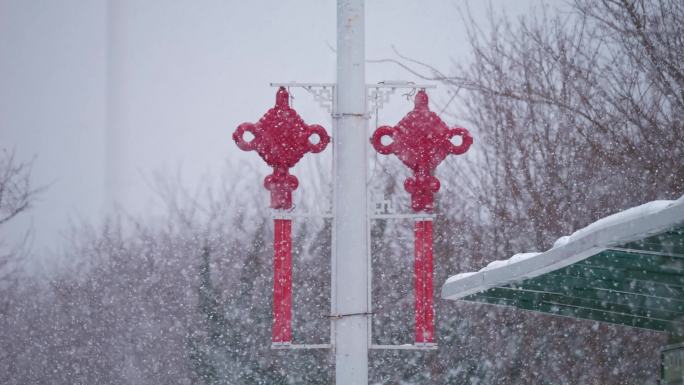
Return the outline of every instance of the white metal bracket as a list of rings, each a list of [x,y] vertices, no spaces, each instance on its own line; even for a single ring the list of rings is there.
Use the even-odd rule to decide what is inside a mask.
[[[384,198],[379,199],[371,198],[371,206],[368,212],[373,212],[369,216],[369,220],[378,219],[393,219],[397,220],[402,219],[411,219],[423,221],[426,220],[430,221],[434,220],[435,216],[434,214],[422,213],[396,213],[392,200]]]
[[[280,343],[275,342],[271,344],[271,349],[278,350],[289,350],[310,349],[328,349],[333,346],[330,344],[304,344]]]
[[[400,81],[384,81],[373,85],[367,85],[368,93],[368,98],[370,105],[369,112],[372,114],[383,108],[385,104],[389,102],[392,95],[396,93],[399,89],[406,90],[429,89],[437,87],[435,85],[423,84],[416,84],[412,82]]]
[[[290,220],[298,218],[318,218],[329,219],[333,217],[332,213],[302,213],[291,211],[275,210],[271,210],[271,219],[281,219]]]
[[[389,199],[383,197],[380,199],[376,199],[372,198],[371,202],[372,210],[373,216],[378,215],[387,215],[395,213],[393,202]]]
[[[435,343],[418,343],[416,344],[389,345],[373,344],[371,345],[371,349],[376,350],[437,350],[439,346]]]
[[[376,111],[383,108],[385,104],[389,102],[392,96],[399,90],[408,90],[429,89],[436,88],[436,85],[426,84],[417,84],[412,82],[400,81],[383,81],[376,84],[367,84],[366,87],[368,91],[367,98],[370,103],[369,113],[365,117],[370,117]],[[277,83],[270,83],[270,87],[302,88],[309,92],[320,107],[326,110],[335,117],[339,117],[335,112],[334,104],[336,83],[313,83],[291,82],[279,82]]]
[[[313,97],[314,101],[318,103],[321,108],[325,109],[329,113],[333,115],[334,109],[335,83],[311,83],[289,82],[284,83],[270,83],[270,87],[300,88],[302,88],[309,92]]]

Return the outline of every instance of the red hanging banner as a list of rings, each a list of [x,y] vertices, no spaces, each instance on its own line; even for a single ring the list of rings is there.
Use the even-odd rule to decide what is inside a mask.
[[[449,128],[440,117],[429,109],[427,94],[422,90],[416,94],[414,109],[410,112],[394,127],[388,126],[379,127],[371,136],[371,143],[378,152],[385,155],[394,154],[408,167],[412,170],[414,175],[406,180],[404,184],[405,190],[411,194],[411,207],[416,212],[432,213],[434,208],[434,194],[440,189],[440,182],[434,175],[434,170],[449,154],[458,155],[465,153],[474,142],[467,129],[459,127]],[[416,220],[415,225],[414,290],[415,294],[415,343],[421,344],[434,342],[433,272],[432,220]],[[450,140],[455,136],[461,137],[461,143],[455,146]],[[382,144],[383,138],[387,138],[390,143]]]
[[[292,296],[292,269],[291,220],[285,219],[274,219],[275,232],[274,237],[274,269],[273,314],[272,341],[277,343],[290,342],[292,338],[291,318]]]
[[[276,95],[276,105],[272,108],[256,123],[241,123],[233,134],[233,139],[241,150],[248,151],[256,151],[268,165],[273,168],[273,172],[264,179],[264,187],[271,192],[271,208],[279,210],[288,210],[292,208],[292,193],[298,186],[298,179],[289,173],[289,168],[293,167],[307,152],[316,153],[323,151],[330,141],[330,137],[321,125],[307,125],[289,104],[289,93],[281,86]],[[272,343],[290,343],[292,339],[292,258],[291,219],[274,219],[274,279]],[[244,133],[249,133],[254,137],[250,140],[245,140]],[[310,139],[317,135],[318,141],[314,143]]]
[[[433,264],[432,241],[432,220],[419,220],[415,222],[415,251],[414,270],[415,314],[415,343],[434,343],[434,327],[433,288]]]

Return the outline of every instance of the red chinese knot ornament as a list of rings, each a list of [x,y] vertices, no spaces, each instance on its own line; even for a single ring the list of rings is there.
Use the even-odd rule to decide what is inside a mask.
[[[406,191],[410,193],[412,209],[417,212],[423,211],[429,213],[434,210],[434,194],[440,189],[440,182],[433,174],[437,166],[450,154],[457,155],[465,153],[474,141],[466,129],[458,127],[450,128],[433,112],[429,110],[427,94],[421,90],[416,95],[414,109],[410,112],[394,127],[388,126],[379,127],[371,136],[371,143],[378,152],[385,155],[394,154],[408,167],[412,170],[414,175],[406,180],[404,184]],[[432,219],[420,218],[415,220],[414,279],[415,305],[415,344],[431,344],[435,342],[433,294],[433,228]],[[461,137],[461,145],[454,145],[450,140],[455,136]],[[388,145],[381,143],[384,136],[392,140]]]
[[[292,205],[292,193],[298,186],[298,179],[289,173],[289,168],[293,167],[307,152],[316,153],[323,151],[330,141],[330,137],[321,125],[307,125],[289,104],[289,93],[281,86],[276,95],[276,104],[256,123],[241,123],[232,135],[239,148],[245,151],[256,151],[274,171],[264,179],[264,185],[271,193],[271,207],[275,209],[290,209]],[[274,244],[273,315],[272,342],[279,344],[290,344],[292,339],[292,260],[291,219],[274,218]],[[247,142],[244,137],[246,132],[252,133],[253,138]],[[315,144],[311,140],[314,135],[319,139]]]
[[[433,174],[435,169],[449,154],[458,155],[465,153],[473,143],[473,139],[465,128],[458,127],[450,128],[443,122],[437,114],[431,111],[428,106],[428,95],[422,90],[415,95],[415,107],[395,126],[381,126],[372,135],[371,142],[376,151],[384,155],[394,154],[408,167],[413,171],[414,175],[405,181],[404,186],[407,192],[411,194],[413,211],[433,212],[434,204],[434,194],[440,189],[440,182]],[[450,140],[455,136],[460,136],[462,140],[461,145],[454,145]],[[382,137],[388,137],[393,141],[386,145],[382,143]]]
[[[298,179],[293,175],[289,174],[289,168],[293,167],[307,152],[316,153],[323,151],[330,141],[330,137],[321,125],[307,125],[293,108],[289,107],[289,95],[284,87],[280,87],[276,95],[276,104],[256,123],[241,123],[233,134],[233,138],[239,148],[245,151],[256,151],[268,165],[273,168],[273,173],[267,176],[264,181],[265,188],[271,192],[271,207],[275,209],[290,209],[292,205],[292,193],[298,186]],[[253,135],[253,139],[248,141],[243,138],[246,131]],[[318,136],[318,143],[311,142],[311,136]]]

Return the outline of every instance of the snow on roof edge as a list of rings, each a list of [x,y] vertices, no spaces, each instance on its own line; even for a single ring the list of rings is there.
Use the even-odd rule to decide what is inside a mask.
[[[654,201],[616,213],[598,220],[568,236],[560,237],[549,250],[541,253],[529,253],[517,254],[507,260],[495,261],[476,272],[461,273],[448,278],[442,287],[442,298],[454,300],[501,285],[541,275],[575,263],[598,253],[611,246],[644,238],[650,235],[664,230],[684,221],[684,195],[678,199],[670,201]]]

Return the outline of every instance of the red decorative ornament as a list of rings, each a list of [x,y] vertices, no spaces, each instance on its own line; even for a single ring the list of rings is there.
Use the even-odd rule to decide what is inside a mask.
[[[264,185],[271,193],[271,207],[275,209],[290,209],[292,205],[292,193],[298,186],[298,179],[289,173],[289,168],[293,167],[307,152],[316,153],[323,151],[330,141],[330,137],[321,125],[306,125],[296,111],[289,106],[289,94],[282,86],[276,93],[276,105],[272,108],[256,123],[241,123],[233,134],[233,138],[239,148],[245,151],[256,151],[274,171],[264,179]],[[274,279],[272,343],[291,343],[292,337],[291,317],[292,311],[292,258],[291,219],[274,219]],[[253,134],[253,140],[247,141],[244,137],[245,131]],[[318,136],[318,143],[311,142],[312,136]]]
[[[410,112],[394,127],[386,126],[379,127],[373,134],[371,138],[371,143],[378,152],[385,155],[394,154],[408,167],[413,171],[414,176],[406,180],[404,184],[406,191],[410,193],[412,198],[412,207],[414,211],[432,212],[434,205],[434,195],[440,188],[440,181],[433,176],[434,170],[449,154],[458,155],[465,153],[474,141],[465,128],[458,127],[450,128],[433,112],[429,110],[427,93],[421,90],[416,95],[414,109]],[[454,145],[450,140],[455,136],[459,136],[463,139],[460,145]],[[382,139],[385,135],[393,141],[387,145],[382,144]]]
[[[449,154],[458,155],[465,153],[474,141],[465,128],[458,127],[450,128],[433,112],[429,110],[427,94],[421,90],[416,95],[414,109],[410,112],[394,127],[386,126],[379,127],[371,136],[371,143],[378,152],[385,155],[394,154],[408,167],[413,171],[414,175],[405,181],[404,186],[411,196],[411,206],[414,211],[430,213],[434,210],[434,194],[440,189],[440,181],[433,175],[435,169]],[[434,343],[433,273],[432,220],[417,220],[415,224],[414,277],[415,305],[415,340],[416,344]],[[461,136],[461,145],[454,145],[450,140],[455,136]],[[386,145],[382,143],[383,137],[390,137],[391,143]]]
[[[267,176],[264,181],[265,188],[271,192],[271,207],[275,209],[290,209],[292,205],[292,193],[298,186],[298,179],[289,173],[289,168],[293,167],[307,152],[316,153],[323,151],[330,141],[330,137],[321,125],[306,125],[296,111],[289,106],[289,95],[284,87],[280,87],[276,96],[276,105],[272,108],[256,123],[241,123],[233,134],[233,138],[239,148],[245,151],[256,151],[268,165],[273,168],[273,173]],[[245,131],[253,135],[252,141],[245,141],[244,136]],[[318,142],[314,143],[310,140],[312,136],[318,136]]]

